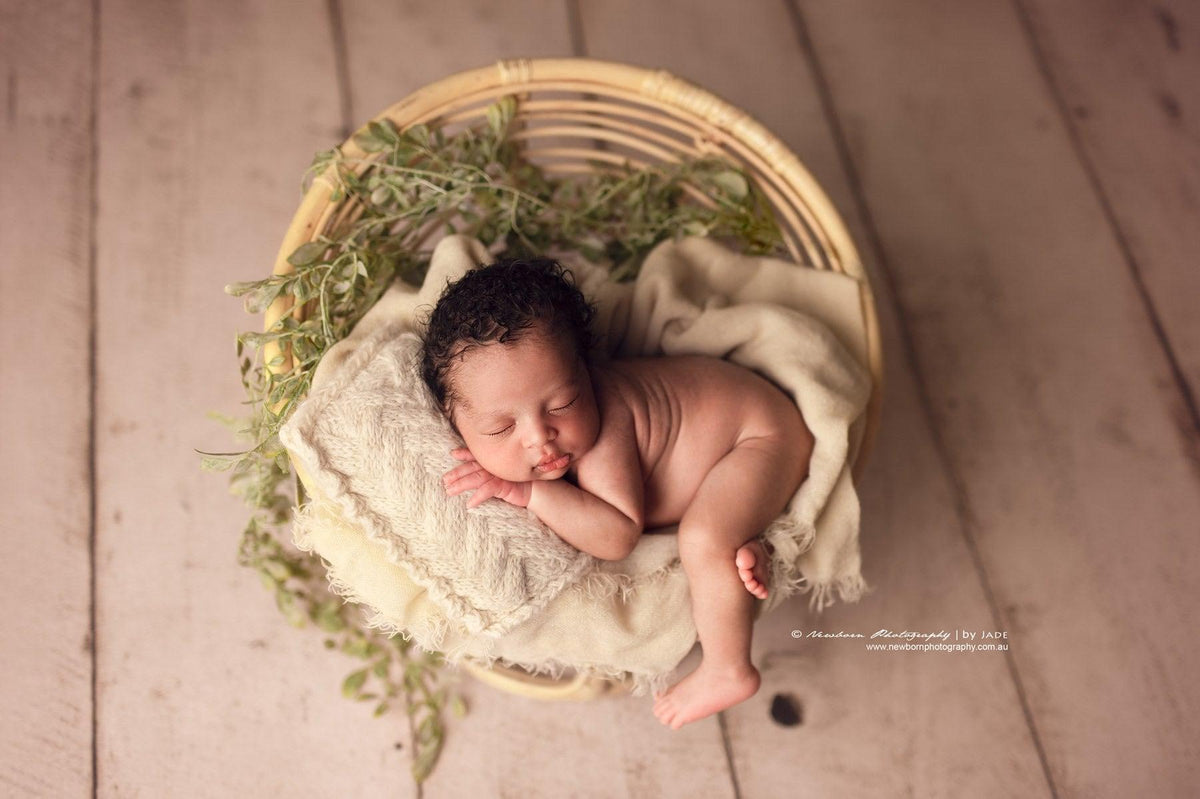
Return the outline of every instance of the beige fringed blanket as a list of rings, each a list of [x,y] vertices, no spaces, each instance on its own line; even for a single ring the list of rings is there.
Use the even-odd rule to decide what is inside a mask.
[[[678,559],[675,531],[645,535],[630,558],[617,562],[599,561],[568,546],[526,510],[493,500],[467,511],[466,496],[445,497],[440,476],[457,463],[448,452],[462,443],[437,412],[419,376],[419,318],[433,306],[446,283],[493,259],[477,241],[451,236],[438,245],[423,289],[396,284],[347,338],[328,352],[317,371],[312,392],[280,434],[315,499],[297,514],[296,544],[323,557],[334,590],[374,610],[369,625],[413,636],[424,649],[442,651],[451,662],[465,657],[485,664],[496,661],[558,676],[567,668],[628,680],[637,693],[659,689],[696,641],[685,574]],[[774,546],[767,611],[798,591],[811,591],[811,605],[819,610],[836,594],[850,602],[863,592],[858,545],[859,505],[849,474],[870,389],[858,283],[850,278],[770,259],[739,256],[704,238],[663,243],[649,255],[635,284],[617,285],[589,264],[567,262],[584,294],[598,307],[594,325],[605,354],[616,357],[696,353],[728,358],[768,376],[795,399],[816,440],[808,477],[784,512],[762,535]]]

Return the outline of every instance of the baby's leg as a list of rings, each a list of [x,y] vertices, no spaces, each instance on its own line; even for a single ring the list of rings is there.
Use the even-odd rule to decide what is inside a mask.
[[[693,614],[704,657],[698,669],[656,699],[654,711],[660,722],[676,728],[741,702],[756,692],[761,678],[749,659],[754,596],[747,591],[734,559],[739,548],[757,535],[783,510],[808,466],[782,436],[767,436],[745,439],[718,461],[706,476],[679,524],[678,538],[681,561],[689,582]]]

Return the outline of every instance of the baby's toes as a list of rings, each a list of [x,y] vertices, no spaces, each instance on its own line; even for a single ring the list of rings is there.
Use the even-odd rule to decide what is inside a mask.
[[[742,546],[737,552],[735,556],[739,576],[749,593],[761,599],[765,598],[767,594],[766,581],[768,569],[767,553],[761,542],[754,540]]]

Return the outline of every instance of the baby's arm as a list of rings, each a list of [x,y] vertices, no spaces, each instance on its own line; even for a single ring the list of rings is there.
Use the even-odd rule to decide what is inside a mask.
[[[631,488],[637,491],[634,501],[609,503],[589,491],[577,488],[564,480],[512,482],[496,477],[480,466],[468,449],[459,448],[451,451],[452,456],[466,462],[446,472],[443,482],[448,495],[453,496],[466,491],[474,491],[466,507],[472,508],[493,497],[520,507],[527,507],[561,538],[581,550],[601,559],[622,559],[628,555],[641,533],[641,514],[634,511],[641,507],[641,483]],[[533,503],[534,486],[544,487],[537,492],[539,502]],[[618,508],[630,507],[629,515]]]
[[[605,409],[600,434],[595,444],[577,464],[579,488],[562,479],[532,482],[528,509],[563,539],[582,551],[605,560],[621,560],[631,553],[644,529],[644,486],[632,417],[629,408],[610,402]]]

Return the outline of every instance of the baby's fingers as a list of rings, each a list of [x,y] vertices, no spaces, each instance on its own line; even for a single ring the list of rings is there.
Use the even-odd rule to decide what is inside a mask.
[[[491,475],[480,469],[471,473],[465,474],[446,484],[445,490],[449,496],[453,496],[468,490],[472,490],[484,484],[491,479]]]
[[[443,477],[443,482],[444,486],[449,487],[462,478],[482,471],[481,467],[475,462],[461,464],[451,469],[446,472]]]
[[[468,448],[457,448],[452,450],[450,454],[458,460],[464,460],[475,461],[474,457]]]
[[[468,509],[474,508],[481,504],[485,501],[495,496],[496,488],[492,480],[480,486],[473,494],[469,500],[467,506]]]

